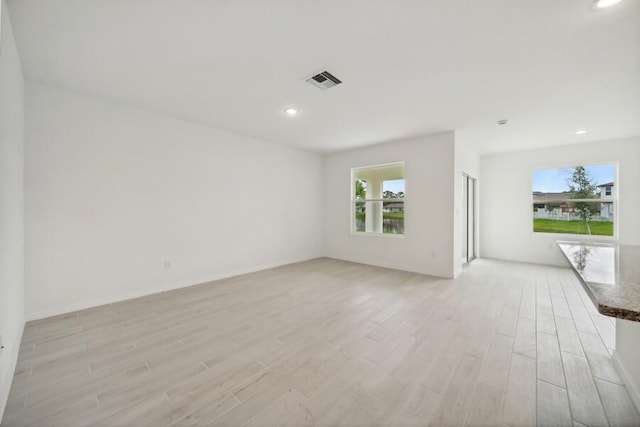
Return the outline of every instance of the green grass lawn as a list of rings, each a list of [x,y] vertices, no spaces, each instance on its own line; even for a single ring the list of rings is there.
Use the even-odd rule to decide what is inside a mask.
[[[404,212],[384,212],[383,215],[383,219],[404,219]]]
[[[570,221],[549,219],[533,218],[534,232],[562,233],[573,234],[586,234],[586,227],[583,221],[578,220]],[[594,221],[590,223],[591,235],[600,235],[613,236],[613,222],[605,221]]]
[[[383,215],[383,219],[404,219],[404,212],[384,212]],[[356,212],[356,218],[359,219],[365,219],[365,212]]]

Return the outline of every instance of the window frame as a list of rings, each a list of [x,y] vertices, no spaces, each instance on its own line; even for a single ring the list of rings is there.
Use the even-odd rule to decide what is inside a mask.
[[[356,220],[356,207],[357,203],[365,203],[365,207],[367,202],[386,202],[402,200],[404,212],[406,216],[406,198],[407,190],[406,167],[406,161],[396,161],[392,162],[371,165],[352,167],[350,175],[350,227],[351,235],[364,236],[371,236],[401,239],[405,237],[406,233],[406,222],[403,234],[370,232],[362,231],[357,231]],[[355,190],[356,171],[363,169],[372,169],[398,165],[402,165],[404,170],[403,179],[405,184],[404,195],[402,199],[394,198],[356,199]]]
[[[530,234],[535,237],[569,240],[579,240],[596,241],[600,240],[609,241],[617,241],[619,234],[619,214],[618,210],[619,192],[619,162],[610,160],[609,161],[587,162],[575,162],[573,166],[567,166],[566,162],[531,168],[529,176],[529,191],[530,199],[529,203],[530,221]],[[531,207],[536,203],[533,200],[533,176],[535,171],[549,169],[555,169],[574,168],[578,166],[598,166],[601,165],[611,165],[614,169],[614,176],[612,192],[610,196],[613,207],[613,235],[598,235],[552,232],[543,232],[534,230],[534,212]],[[602,203],[600,199],[572,199],[575,201],[594,202],[598,202]]]

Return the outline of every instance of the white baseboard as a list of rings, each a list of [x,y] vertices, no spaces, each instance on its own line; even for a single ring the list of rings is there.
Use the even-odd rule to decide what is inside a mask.
[[[173,283],[168,285],[150,288],[140,289],[130,292],[116,294],[51,308],[31,313],[25,315],[27,321],[37,320],[109,304],[159,293],[224,279],[235,276],[252,273],[295,263],[306,261],[320,257],[319,256],[304,257],[286,260],[281,262],[265,264],[251,267],[245,269],[220,273],[215,276],[181,282]]]
[[[637,410],[640,412],[640,391],[636,386],[630,379],[629,375],[618,359],[617,354],[614,349],[612,357],[613,364],[617,372],[623,381],[632,400]]]
[[[6,344],[6,348],[2,351],[11,351],[10,358],[9,369],[6,374],[5,378],[2,379],[2,383],[0,385],[0,424],[2,420],[6,406],[18,358],[19,351],[25,324],[23,321],[18,334],[14,342],[10,345]]]
[[[420,271],[417,269],[402,265],[384,262],[373,262],[369,260],[365,260],[352,257],[338,255],[332,254],[325,254],[324,257],[329,258],[361,264],[369,265],[403,271],[427,275],[435,277],[449,279],[453,277],[449,277],[423,271]]]

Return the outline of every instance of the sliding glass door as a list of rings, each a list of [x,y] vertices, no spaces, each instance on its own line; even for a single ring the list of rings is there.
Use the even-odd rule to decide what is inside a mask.
[[[463,209],[462,222],[463,220],[462,235],[463,240],[462,245],[462,257],[463,263],[467,263],[471,261],[475,258],[476,224],[475,218],[476,188],[476,180],[468,175],[463,173],[462,183],[463,187],[462,191],[463,199],[462,205]]]

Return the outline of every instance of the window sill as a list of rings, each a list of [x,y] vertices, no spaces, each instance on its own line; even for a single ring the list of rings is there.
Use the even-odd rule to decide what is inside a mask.
[[[401,239],[405,238],[405,234],[380,233],[364,232],[353,232],[352,230],[351,235],[359,236],[376,237],[381,237],[397,239]]]
[[[604,241],[608,242],[617,241],[618,239],[617,235],[612,236],[602,235],[575,234],[571,233],[564,233],[542,232],[533,232],[532,230],[531,234],[535,237],[548,238],[552,240],[565,239],[576,241],[576,240],[591,241]]]

